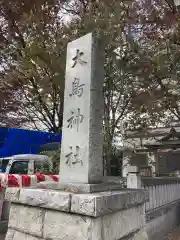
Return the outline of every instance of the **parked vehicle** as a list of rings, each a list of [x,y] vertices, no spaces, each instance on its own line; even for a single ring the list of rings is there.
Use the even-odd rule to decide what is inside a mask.
[[[10,202],[5,199],[5,193],[7,189],[12,187],[19,188],[24,188],[35,186],[39,183],[44,181],[57,182],[59,181],[59,176],[52,174],[52,162],[49,157],[45,155],[27,154],[19,154],[21,155],[16,155],[9,157],[4,158],[0,158],[0,225],[4,220],[7,224],[9,216]]]
[[[0,173],[13,174],[28,174],[30,175],[38,173],[49,174],[52,172],[52,162],[49,157],[44,155],[28,154],[19,154],[21,155],[16,155],[9,157],[4,158],[0,158]]]

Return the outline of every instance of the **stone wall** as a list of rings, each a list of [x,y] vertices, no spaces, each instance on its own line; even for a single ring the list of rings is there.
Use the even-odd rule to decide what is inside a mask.
[[[143,184],[145,188],[149,193],[149,201],[145,203],[146,219],[146,229],[150,240],[158,240],[163,238],[180,224],[180,178],[155,178],[153,179],[144,179]]]
[[[149,194],[149,201],[145,202],[146,224],[146,231],[148,235],[149,240],[154,240],[165,239],[163,238],[180,224],[180,178],[142,178],[139,173],[134,171],[134,173],[129,173],[128,177],[127,182],[128,187],[133,189],[138,188],[146,189]]]
[[[150,240],[155,240],[164,239],[164,236],[166,236],[179,226],[180,222],[180,201],[178,201],[170,204],[166,204],[165,206],[154,209],[154,210],[147,213],[146,214],[146,229],[149,239]]]
[[[38,189],[14,189],[10,188],[5,197],[12,202],[10,211],[9,224],[6,240],[58,240],[118,240],[122,239],[133,240],[147,240],[147,235],[144,229],[145,223],[145,218],[144,203],[147,199],[147,194],[143,191],[139,190],[133,191],[127,190],[119,191],[83,194],[78,194],[52,190]]]

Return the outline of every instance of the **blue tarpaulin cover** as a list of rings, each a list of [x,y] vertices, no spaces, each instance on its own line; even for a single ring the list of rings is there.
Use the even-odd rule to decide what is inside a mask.
[[[4,128],[0,128],[0,157],[6,157],[18,154],[37,154],[39,151],[40,147],[44,144],[55,142],[61,142],[61,133],[57,134],[54,133],[44,132],[35,131],[20,129]]]

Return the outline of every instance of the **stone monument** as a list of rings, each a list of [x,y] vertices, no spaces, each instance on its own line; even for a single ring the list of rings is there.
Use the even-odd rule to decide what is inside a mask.
[[[11,201],[11,206],[8,231],[6,240],[80,240],[148,240],[144,227],[145,223],[144,203],[147,199],[147,194],[142,190],[135,190],[121,189],[121,185],[115,184],[103,183],[102,152],[103,139],[102,130],[103,102],[103,52],[99,44],[99,40],[91,33],[68,44],[67,53],[66,81],[65,86],[64,113],[62,144],[60,166],[60,183],[42,183],[36,188],[18,189],[8,188],[6,194],[6,200]]]
[[[102,158],[102,147],[103,143],[102,128],[103,104],[103,83],[104,79],[103,72],[103,56],[101,51],[97,51],[98,43],[97,39],[91,34],[89,34],[68,44],[67,51],[66,69],[65,88],[63,124],[60,169],[60,173],[61,183],[76,183],[87,184],[96,183],[101,180],[103,175]]]
[[[81,192],[94,192],[112,189],[120,189],[121,185],[118,185],[103,183],[103,161],[102,157],[103,137],[103,111],[104,113],[103,103],[104,64],[103,51],[98,38],[94,37],[92,33],[85,36],[74,41],[68,44],[67,51],[65,87],[64,108],[62,137],[62,141],[60,167],[60,184],[57,189]]]

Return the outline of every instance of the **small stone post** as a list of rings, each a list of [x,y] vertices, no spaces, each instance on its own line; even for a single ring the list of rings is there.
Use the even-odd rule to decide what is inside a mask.
[[[137,166],[130,166],[128,171],[127,182],[127,188],[134,189],[139,189],[143,188],[143,186],[139,170]]]
[[[156,175],[156,158],[155,153],[151,152],[149,152],[148,155],[148,165],[151,166],[152,172],[152,176],[155,177]]]

